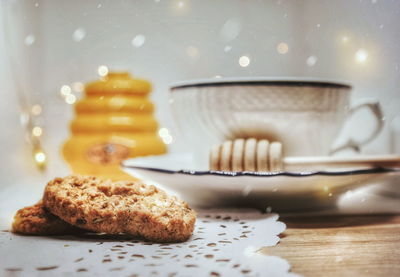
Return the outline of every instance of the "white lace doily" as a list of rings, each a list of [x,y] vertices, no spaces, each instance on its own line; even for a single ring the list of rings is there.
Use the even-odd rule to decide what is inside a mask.
[[[1,270],[0,275],[21,276],[52,276],[56,275],[71,276],[77,274],[86,276],[115,274],[119,276],[297,276],[289,272],[290,266],[287,261],[281,258],[259,254],[255,251],[264,246],[275,246],[279,240],[278,235],[285,230],[285,224],[278,221],[278,214],[262,214],[254,210],[222,211],[214,210],[212,211],[200,211],[198,217],[194,234],[189,241],[182,243],[172,243],[164,244],[145,242],[124,237],[113,237],[90,234],[76,237],[70,236],[48,237],[35,237],[19,236],[6,231],[0,232],[0,262]]]

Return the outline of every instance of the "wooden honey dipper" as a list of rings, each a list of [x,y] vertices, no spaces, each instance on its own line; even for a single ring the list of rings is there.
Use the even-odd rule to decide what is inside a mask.
[[[233,141],[228,140],[221,144],[212,148],[210,154],[210,170],[231,171],[279,171],[283,169],[282,160],[282,144],[279,142],[274,142],[270,143],[267,139],[258,140],[252,138],[248,139],[237,139]]]
[[[209,159],[210,170],[221,171],[231,171],[235,172],[248,171],[272,172],[293,169],[297,170],[307,168],[307,170],[312,169],[317,169],[322,170],[327,168],[360,167],[400,167],[400,156],[391,155],[381,156],[366,156],[346,158],[338,157],[283,157],[283,145],[279,142],[270,142],[265,139],[258,140],[254,138],[246,139],[239,138],[233,141],[229,140],[224,142],[220,145],[213,147],[210,152]]]

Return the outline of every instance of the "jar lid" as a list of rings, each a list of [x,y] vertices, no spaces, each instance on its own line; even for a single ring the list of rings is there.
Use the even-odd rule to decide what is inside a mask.
[[[105,77],[100,80],[89,83],[85,86],[85,91],[88,96],[93,95],[99,95],[106,96],[107,94],[116,95],[120,94],[129,95],[146,95],[152,90],[151,83],[143,79],[138,79],[132,78],[128,72],[109,72]]]

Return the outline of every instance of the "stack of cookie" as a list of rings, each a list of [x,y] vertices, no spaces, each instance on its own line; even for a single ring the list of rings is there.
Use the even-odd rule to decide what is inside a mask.
[[[196,213],[183,201],[168,195],[163,191],[153,186],[149,186],[139,182],[113,182],[92,177],[78,176],[69,176],[64,178],[57,178],[48,183],[45,189],[43,200],[36,205],[24,208],[18,211],[14,218],[13,231],[17,233],[36,235],[64,234],[79,231],[83,232],[87,231],[111,234],[118,234],[123,233],[153,241],[166,242],[175,242],[187,240],[193,232],[196,218]]]
[[[248,171],[253,172],[258,171],[262,172],[281,171],[283,168],[283,153],[282,144],[279,142],[274,142],[270,143],[267,139],[258,140],[254,138],[250,138],[248,139],[236,139],[233,141],[229,140],[220,145],[213,147],[210,152],[210,158],[209,162],[210,170],[221,171],[235,171],[233,172]]]

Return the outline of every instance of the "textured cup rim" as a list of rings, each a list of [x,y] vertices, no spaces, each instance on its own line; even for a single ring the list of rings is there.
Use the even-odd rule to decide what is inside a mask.
[[[176,82],[170,85],[170,90],[173,91],[178,89],[194,87],[207,87],[230,86],[247,86],[251,85],[264,86],[290,86],[334,88],[336,88],[348,90],[352,89],[352,84],[342,81],[318,78],[289,77],[225,77],[223,78],[197,79],[192,80],[188,80]]]

